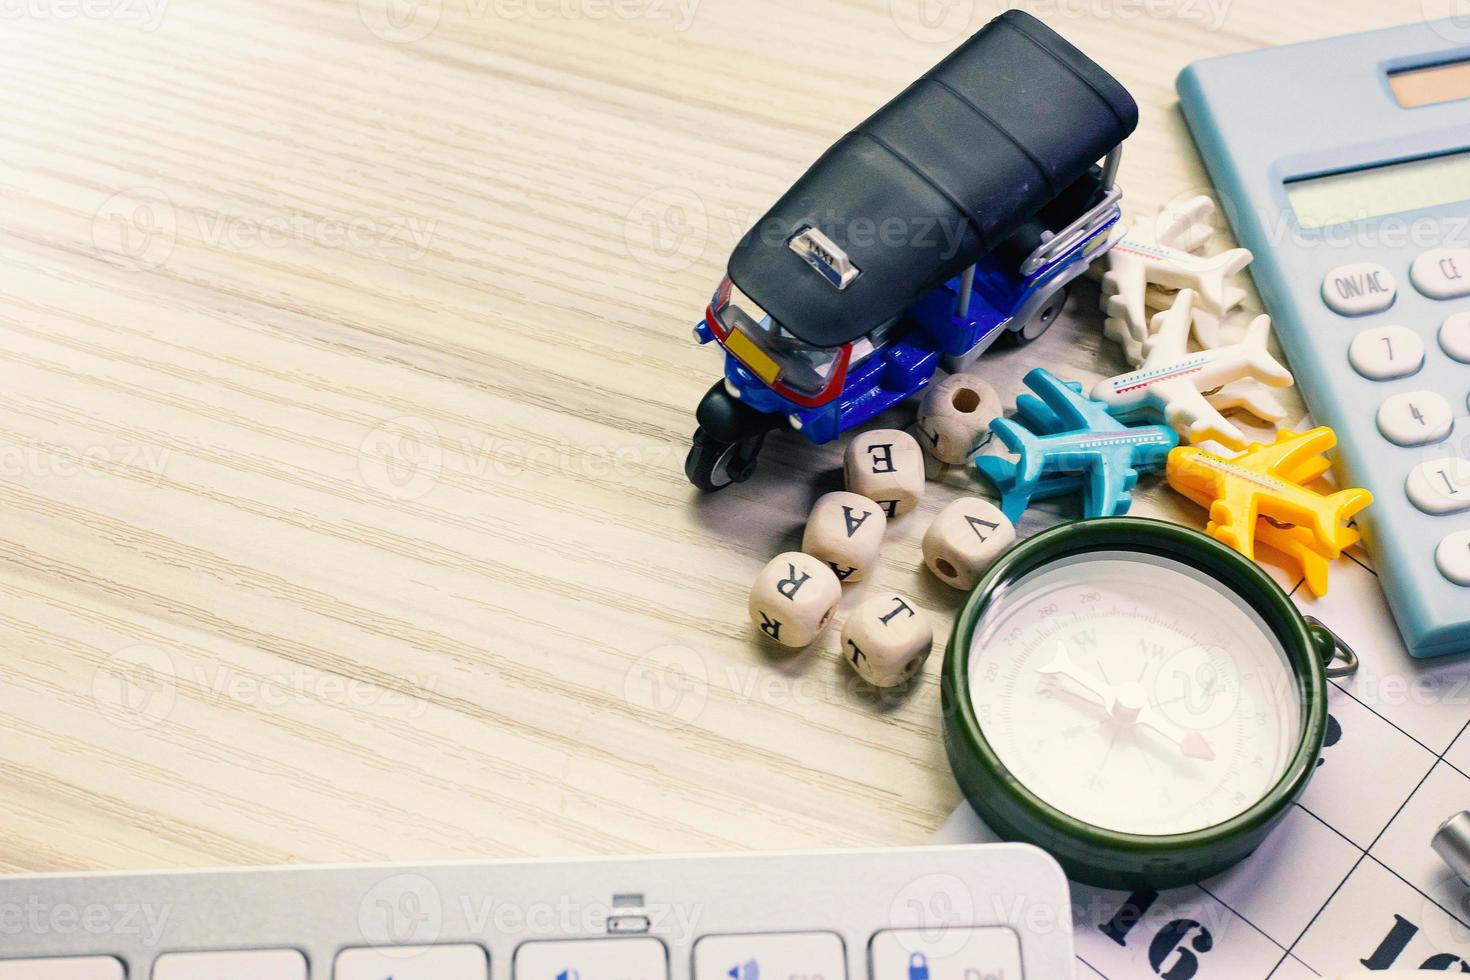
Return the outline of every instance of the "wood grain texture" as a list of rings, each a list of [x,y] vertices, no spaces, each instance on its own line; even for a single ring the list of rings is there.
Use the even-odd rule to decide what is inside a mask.
[[[688,335],[737,236],[824,148],[1001,7],[997,2],[952,3],[926,24],[910,0],[428,0],[416,7],[393,0],[27,0],[6,6],[0,32],[0,294],[0,509],[0,870],[52,870],[921,843],[958,801],[938,737],[937,655],[911,698],[877,703],[836,659],[836,630],[806,657],[776,657],[753,640],[744,613],[746,587],[768,556],[797,545],[807,505],[838,479],[839,449],[775,437],[753,483],[701,500],[680,473],[695,405],[719,367]],[[1033,9],[1118,74],[1144,106],[1122,173],[1130,214],[1143,216],[1207,183],[1174,104],[1173,77],[1194,58],[1411,20],[1420,4],[1359,0],[1065,0]],[[983,362],[1006,398],[1036,363],[1090,379],[1122,369],[1093,312],[1095,291],[1037,346]],[[929,518],[971,482],[955,471],[890,531],[875,585],[911,593],[944,636],[959,598],[923,573],[917,545]],[[1153,490],[1140,510],[1200,518]]]

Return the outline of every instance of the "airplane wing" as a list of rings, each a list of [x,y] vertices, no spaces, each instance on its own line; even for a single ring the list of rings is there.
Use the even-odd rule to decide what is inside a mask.
[[[1288,479],[1295,473],[1311,469],[1310,462],[1315,457],[1320,457],[1337,443],[1332,429],[1320,427],[1300,434],[1284,429],[1279,432],[1275,443],[1269,445],[1253,444],[1247,448],[1245,454],[1233,461],[1237,465],[1258,473]]]
[[[1145,297],[1147,289],[1146,266],[1140,258],[1131,254],[1126,254],[1115,248],[1109,255],[1109,270],[1103,278],[1103,309],[1108,317],[1122,320],[1134,341],[1141,344],[1148,338],[1149,320]]]
[[[1057,431],[1071,431],[1079,429],[1097,430],[1101,418],[1112,419],[1100,407],[1098,412],[1088,411],[1095,405],[1078,390],[1042,368],[1028,373],[1024,380],[1026,384],[1045,404],[1051,411],[1060,427]],[[1121,427],[1119,423],[1113,422],[1114,426]]]
[[[1214,440],[1232,449],[1243,449],[1249,441],[1244,433],[1213,407],[1207,397],[1195,389],[1191,383],[1180,378],[1157,383],[1154,387],[1155,394],[1165,403],[1164,420],[1189,443],[1198,443],[1208,439]]]
[[[1083,497],[1083,513],[1088,516],[1107,517],[1126,514],[1132,501],[1128,492],[1137,482],[1138,473],[1123,463],[1112,453],[1099,453],[1091,458],[1091,465],[1082,489]]]
[[[1151,323],[1150,329],[1152,334],[1147,347],[1148,352],[1143,365],[1144,369],[1160,368],[1179,361],[1188,356],[1188,344],[1193,322],[1193,312],[1197,296],[1193,290],[1185,289],[1179,291],[1170,309],[1156,315]]]

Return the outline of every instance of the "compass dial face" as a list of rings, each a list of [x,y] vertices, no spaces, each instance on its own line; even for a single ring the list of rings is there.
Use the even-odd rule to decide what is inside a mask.
[[[1075,819],[1111,831],[1147,836],[1187,833],[1212,827],[1248,810],[1264,798],[1283,775],[1304,738],[1301,688],[1283,647],[1262,618],[1233,590],[1178,561],[1141,553],[1102,551],[1073,556],[1037,569],[1005,588],[992,602],[976,628],[968,660],[970,696],[982,733],[1008,771],[1038,798]]]

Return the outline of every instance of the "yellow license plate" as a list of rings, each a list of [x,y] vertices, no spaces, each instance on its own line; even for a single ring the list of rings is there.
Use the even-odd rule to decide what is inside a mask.
[[[726,348],[767,384],[774,384],[780,373],[780,365],[746,336],[737,330],[730,333],[726,340]]]

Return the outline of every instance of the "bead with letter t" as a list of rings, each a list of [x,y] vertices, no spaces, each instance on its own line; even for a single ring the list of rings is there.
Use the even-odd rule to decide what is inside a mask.
[[[802,548],[804,552],[827,563],[841,583],[860,582],[872,569],[877,560],[886,528],[886,518],[880,505],[868,498],[854,493],[839,491],[826,494],[819,498],[811,511],[804,534]]]
[[[829,621],[841,597],[842,589],[837,577],[823,561],[801,552],[789,552],[778,556],[765,566],[753,586],[748,605],[751,620],[764,636],[785,646],[796,648],[808,646],[819,636]]]
[[[926,564],[942,581],[956,588],[967,590],[973,588],[983,573],[1017,537],[1013,524],[998,507],[981,498],[969,497],[954,501],[938,515],[924,536],[922,550]]]
[[[933,642],[932,624],[903,597],[893,593],[883,593],[864,601],[845,622],[841,635],[843,656],[862,678],[877,687],[893,687],[905,682],[917,673],[929,655]]]
[[[901,516],[914,509],[922,498],[925,487],[925,463],[922,450],[913,436],[898,429],[879,429],[858,434],[850,441],[845,453],[845,476],[847,489],[877,502],[889,518]]]

